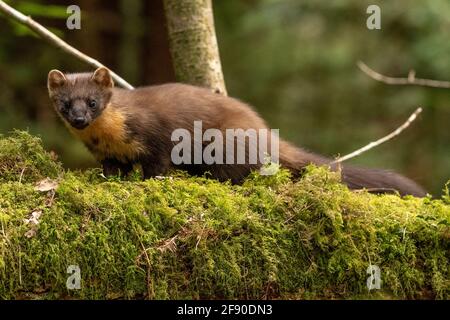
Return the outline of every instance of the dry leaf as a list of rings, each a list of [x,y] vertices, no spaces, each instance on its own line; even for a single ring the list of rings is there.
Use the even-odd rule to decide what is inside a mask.
[[[38,211],[33,211],[28,219],[24,219],[24,221],[26,224],[31,223],[35,225],[39,224],[39,218],[40,218],[42,214],[42,210],[36,210]]]
[[[36,190],[41,192],[45,192],[53,190],[56,190],[58,186],[58,182],[50,179],[51,178],[47,178],[43,180],[42,180],[36,184],[35,189]]]
[[[26,236],[24,237],[30,238],[35,236],[37,232],[37,225],[38,225],[40,221],[39,220],[42,215],[42,210],[34,210],[30,215],[28,219],[24,219],[24,222],[27,224],[31,224],[31,229],[27,231],[24,235]]]

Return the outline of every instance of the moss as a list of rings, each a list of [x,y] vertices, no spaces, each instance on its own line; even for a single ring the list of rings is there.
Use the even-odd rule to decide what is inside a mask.
[[[20,131],[14,131],[10,136],[5,138],[0,134],[0,182],[15,181],[31,182],[41,178],[49,177],[56,178],[62,171],[62,166],[56,161],[56,156],[50,153],[44,151],[39,138],[30,136],[28,133]]]
[[[38,139],[22,132],[16,132],[9,137],[0,139],[0,298],[44,299],[65,298],[99,299],[135,298],[169,299],[238,298],[258,299],[267,298],[308,299],[316,298],[361,299],[450,298],[449,268],[450,206],[447,188],[442,199],[401,198],[395,195],[374,195],[363,192],[352,192],[339,182],[339,177],[324,168],[308,167],[302,180],[292,182],[287,171],[268,177],[252,174],[241,187],[202,178],[189,177],[181,173],[174,174],[172,179],[139,181],[137,174],[127,180],[102,178],[98,169],[81,172],[65,172],[42,148]],[[371,264],[379,266],[381,271],[381,290],[368,291],[366,269]],[[82,281],[80,290],[66,289],[68,265],[79,265]],[[47,176],[59,179],[57,191],[39,192],[34,187],[36,182]],[[24,221],[35,211],[41,212],[34,236],[25,236],[32,226]],[[19,178],[25,166],[28,173]]]

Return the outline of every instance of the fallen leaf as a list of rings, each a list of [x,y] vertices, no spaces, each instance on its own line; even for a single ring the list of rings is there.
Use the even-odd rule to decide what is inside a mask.
[[[28,219],[24,219],[24,221],[26,224],[31,223],[35,225],[39,224],[39,218],[40,218],[42,214],[42,210],[36,210],[38,211],[33,211]]]
[[[50,179],[51,178],[46,178],[37,183],[35,187],[35,190],[42,192],[48,192],[46,191],[56,190],[58,186],[58,182]]]

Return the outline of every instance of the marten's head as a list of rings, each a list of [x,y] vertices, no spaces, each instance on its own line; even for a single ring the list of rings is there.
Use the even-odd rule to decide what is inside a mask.
[[[51,70],[48,75],[48,80],[47,84],[50,98],[56,110],[61,117],[65,121],[73,127],[80,130],[88,126],[101,114],[108,104],[112,94],[111,89],[114,85],[112,78],[108,69],[100,67],[93,73],[64,74],[59,70]]]

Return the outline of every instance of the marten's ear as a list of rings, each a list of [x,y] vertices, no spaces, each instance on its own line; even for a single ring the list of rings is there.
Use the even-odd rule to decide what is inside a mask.
[[[48,75],[48,80],[47,84],[49,91],[54,90],[62,86],[66,83],[67,80],[65,76],[61,71],[53,69],[53,70],[50,71]]]
[[[114,85],[114,83],[110,73],[108,69],[104,67],[99,67],[94,73],[92,77],[92,80],[96,83],[102,87],[108,88],[112,88]]]

